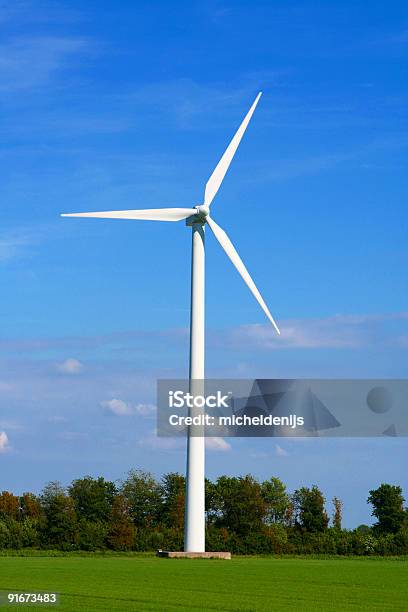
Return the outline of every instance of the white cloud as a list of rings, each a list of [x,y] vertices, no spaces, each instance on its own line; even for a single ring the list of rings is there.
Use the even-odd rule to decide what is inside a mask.
[[[112,398],[114,399],[101,401],[100,404],[108,414],[113,414],[117,416],[124,416],[139,415],[148,418],[154,417],[156,412],[156,406],[152,404],[143,404],[141,403],[134,406],[130,403],[117,398]]]
[[[113,414],[117,416],[126,416],[139,415],[147,418],[151,418],[155,416],[156,412],[156,406],[153,404],[138,404],[134,406],[130,403],[123,400],[116,398],[109,400],[104,400],[101,404],[102,408],[104,408],[107,413]]]
[[[4,453],[8,451],[10,449],[8,436],[7,435],[5,431],[1,431],[0,434],[0,453]]]
[[[17,38],[0,45],[0,90],[7,93],[15,91],[30,89],[44,84],[56,70],[64,66],[68,55],[76,53],[85,47],[85,41],[80,39],[57,37],[44,37],[33,38]]]
[[[142,416],[149,417],[154,417],[156,413],[156,406],[152,404],[138,404],[135,408],[135,413],[136,413]]]
[[[281,457],[285,457],[289,456],[289,453],[283,448],[280,445],[276,444],[275,447],[275,453],[276,455]]]
[[[337,315],[319,318],[313,318],[278,320],[282,336],[277,335],[270,324],[252,324],[226,329],[208,329],[209,340],[211,347],[277,350],[292,348],[354,348],[378,344],[378,338],[388,346],[406,346],[408,337],[408,312],[401,311],[381,314]],[[153,346],[157,353],[167,347],[169,340],[175,346],[183,348],[188,337],[188,328],[171,328],[157,331],[128,330],[121,332],[96,336],[81,336],[46,338],[12,338],[0,339],[0,350],[13,352],[38,353],[55,350],[73,353],[84,349],[96,351],[105,347],[118,355],[127,354],[131,351],[138,351],[148,343],[149,347]],[[239,367],[244,375],[251,362],[241,363]],[[151,373],[152,380],[154,385],[154,375]]]
[[[84,365],[78,360],[73,358],[69,358],[57,365],[57,370],[62,373],[71,375],[75,375],[80,373]]]
[[[205,442],[206,449],[213,451],[220,452],[226,452],[232,449],[231,445],[223,438],[219,437],[206,437]]]
[[[252,324],[243,326],[230,330],[227,334],[226,341],[236,346],[242,346],[272,350],[291,348],[319,349],[324,348],[357,348],[371,345],[383,337],[388,345],[400,344],[408,316],[407,312],[366,315],[336,315],[324,318],[287,320],[280,323],[281,335],[278,337],[271,325]],[[390,334],[387,331],[388,322],[401,321],[397,332],[391,324]]]
[[[108,413],[112,414],[116,416],[128,416],[134,414],[134,410],[132,409],[131,405],[120,399],[114,398],[114,399],[102,401],[100,404],[105,410]]]

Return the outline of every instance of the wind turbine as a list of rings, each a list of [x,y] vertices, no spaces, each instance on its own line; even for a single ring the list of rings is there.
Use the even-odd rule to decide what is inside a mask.
[[[219,189],[261,96],[260,91],[255,100],[206,184],[203,204],[188,208],[173,208],[74,213],[60,215],[66,217],[82,217],[162,221],[178,221],[186,219],[186,225],[192,227],[191,295],[190,332],[190,365],[189,370],[190,392],[193,392],[204,378],[204,331],[205,327],[204,314],[205,272],[205,225],[209,226],[217,240],[238,271],[278,334],[280,331],[260,293],[228,236],[210,215],[210,207]],[[188,432],[187,447],[186,488],[186,506],[184,548],[185,552],[205,552],[205,546],[205,438],[201,436],[193,436],[191,427]]]

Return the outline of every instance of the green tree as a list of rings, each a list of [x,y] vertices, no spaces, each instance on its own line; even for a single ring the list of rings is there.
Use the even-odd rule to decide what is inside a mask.
[[[42,532],[45,543],[55,546],[64,550],[68,550],[76,547],[78,540],[77,517],[73,500],[66,494],[64,489],[59,482],[55,481],[48,484],[44,489],[41,496],[41,503],[43,507],[46,519]]]
[[[220,515],[216,521],[218,526],[225,527],[230,530],[241,536],[249,535],[252,532],[258,532],[262,531],[265,515],[265,502],[263,498],[260,483],[250,475],[242,477],[231,477],[223,476],[219,477],[216,483],[217,495],[219,501]]]
[[[25,547],[38,547],[41,543],[41,524],[38,519],[34,518],[26,517],[21,521],[22,545]]]
[[[113,501],[117,492],[115,484],[110,481],[105,481],[103,477],[95,478],[86,475],[84,478],[74,480],[68,490],[70,496],[73,500],[78,517],[90,521],[107,521],[111,512]]]
[[[404,500],[401,487],[388,484],[382,484],[376,489],[370,490],[367,502],[373,505],[372,516],[377,517],[377,523],[373,526],[378,533],[397,533],[403,526],[405,518],[405,514],[403,506]]]
[[[285,524],[287,519],[290,502],[290,498],[286,491],[286,487],[279,478],[273,477],[268,480],[263,482],[261,485],[262,496],[264,500],[266,508],[266,523],[271,525],[276,523]]]
[[[66,490],[59,481],[50,481],[43,489],[40,496],[40,502],[43,508],[47,508],[54,498],[60,495],[66,495]]]
[[[100,550],[106,548],[106,544],[109,526],[107,522],[97,520],[95,521],[90,521],[86,519],[81,519],[78,524],[79,534],[79,549],[90,551]]]
[[[130,515],[135,526],[144,528],[154,526],[157,522],[160,514],[162,499],[162,489],[155,479],[152,474],[139,470],[130,470],[126,479],[121,483],[120,491],[126,500],[129,510]]]
[[[325,500],[323,495],[316,485],[313,485],[311,489],[303,487],[295,491],[292,498],[294,508],[295,524],[308,532],[322,532],[327,528],[329,520],[324,507]]]

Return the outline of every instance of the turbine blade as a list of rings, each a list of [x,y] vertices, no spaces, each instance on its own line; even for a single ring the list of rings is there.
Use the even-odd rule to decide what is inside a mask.
[[[255,100],[240,126],[234,136],[208,181],[205,188],[204,203],[205,206],[209,206],[213,200],[218,191],[242,138],[245,131],[263,92],[259,92]]]
[[[235,248],[232,244],[229,238],[225,232],[214,220],[207,216],[206,220],[216,238],[236,268],[246,284],[256,299],[266,315],[279,335],[280,331],[271,314],[268,308],[246,268]]]
[[[161,221],[179,221],[197,213],[197,209],[187,208],[167,208],[162,209],[129,210],[97,212],[71,213],[60,214],[64,217],[86,217],[99,218],[122,219],[135,219]]]

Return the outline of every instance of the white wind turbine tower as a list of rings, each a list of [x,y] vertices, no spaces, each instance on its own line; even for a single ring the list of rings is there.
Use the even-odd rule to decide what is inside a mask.
[[[190,391],[197,382],[195,389],[204,378],[204,336],[205,248],[204,244],[205,226],[208,225],[259,304],[278,334],[279,330],[266,304],[236,250],[227,235],[210,215],[210,206],[218,191],[235,153],[261,96],[261,91],[257,96],[251,107],[206,184],[203,204],[190,208],[173,208],[75,213],[65,214],[61,216],[164,221],[178,221],[186,219],[186,224],[192,227],[191,299],[190,330],[190,366],[189,371]],[[205,474],[204,470],[205,458],[205,438],[201,436],[194,437],[189,429],[187,445],[186,488],[186,507],[184,548],[186,552],[205,552]]]

